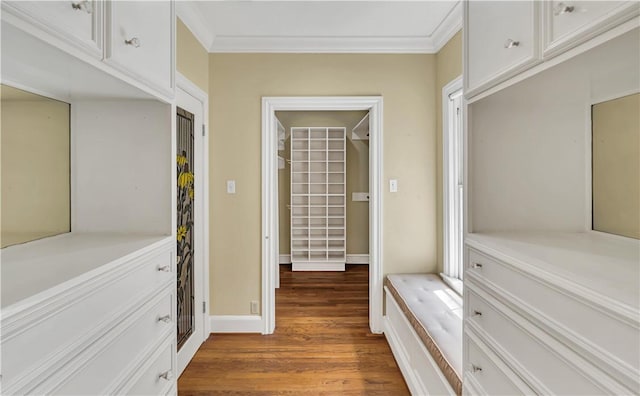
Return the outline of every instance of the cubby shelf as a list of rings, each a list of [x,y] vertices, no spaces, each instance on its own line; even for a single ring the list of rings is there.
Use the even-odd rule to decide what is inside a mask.
[[[336,270],[336,263],[344,263],[346,243],[345,169],[346,163],[345,128],[322,127],[291,128],[291,220],[291,245],[293,270]],[[345,270],[343,265],[340,269]]]

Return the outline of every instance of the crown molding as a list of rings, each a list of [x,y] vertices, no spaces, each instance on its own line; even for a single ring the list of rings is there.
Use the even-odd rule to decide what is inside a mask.
[[[203,47],[208,51],[211,47],[214,41],[215,35],[211,32],[202,18],[202,14],[197,8],[196,2],[190,1],[176,1],[175,3],[176,15],[187,27],[193,34]]]
[[[462,1],[458,1],[447,15],[430,36],[433,42],[434,53],[439,52],[457,32],[461,30],[463,26],[463,10]]]

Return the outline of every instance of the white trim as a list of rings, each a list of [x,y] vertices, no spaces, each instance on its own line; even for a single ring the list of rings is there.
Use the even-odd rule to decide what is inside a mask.
[[[450,176],[451,171],[449,162],[451,153],[449,130],[455,114],[451,114],[449,104],[451,100],[451,95],[462,91],[463,87],[463,80],[462,76],[458,76],[442,88],[442,131],[440,131],[442,140],[442,219],[443,263],[443,272],[449,276],[462,279],[463,257],[457,258],[460,260],[459,269],[455,270],[449,269],[450,253],[449,241],[450,225],[450,211],[451,213],[449,194],[452,188],[452,182]],[[463,144],[463,162],[461,171],[463,172],[463,194],[465,193],[466,187],[464,171],[465,166],[464,163],[464,122],[461,126],[463,139],[459,144]],[[465,114],[464,98],[462,95],[460,110]],[[462,201],[463,211],[466,210]],[[464,240],[459,241],[464,246]],[[463,231],[463,240],[464,238],[464,229]]]
[[[456,3],[449,13],[436,28],[431,35],[432,44],[435,53],[439,52],[457,32],[461,30],[463,26],[463,12],[462,1],[457,1]]]
[[[331,262],[323,261],[321,262],[298,262],[292,264],[292,270],[295,271],[345,271],[345,262]]]
[[[261,232],[262,244],[262,290],[263,334],[272,334],[275,328],[275,281],[273,276],[279,256],[275,237],[270,238],[271,235],[277,235],[278,228],[277,207],[277,191],[273,188],[277,174],[277,131],[273,127],[277,124],[273,121],[276,111],[368,110],[369,110],[371,130],[370,143],[370,207],[370,228],[369,313],[369,323],[372,333],[381,333],[383,329],[382,316],[383,309],[382,256],[383,243],[382,239],[383,159],[383,98],[379,96],[352,97],[341,96],[337,97],[262,97],[262,132],[261,136],[262,194],[262,228]]]
[[[263,329],[263,319],[261,316],[253,315],[213,315],[209,317],[211,333],[261,333]]]
[[[346,264],[363,264],[368,265],[369,263],[369,254],[347,254],[346,257]]]
[[[205,130],[205,134],[202,139],[203,151],[203,180],[209,180],[209,133],[208,129],[209,119],[208,113],[209,111],[208,94],[183,75],[176,71],[176,88],[181,89],[201,102],[203,111],[203,122]],[[209,265],[210,240],[209,235],[209,211],[209,183],[205,182],[202,187],[203,191],[203,223],[202,227],[203,241],[203,250],[202,254],[204,259],[203,266],[203,298],[206,305],[207,311],[210,311],[210,282],[209,274],[210,270]],[[208,312],[205,312],[204,319],[204,335],[203,342],[207,339],[211,331],[210,322],[206,318]],[[199,308],[198,302],[196,307]]]
[[[290,254],[280,254],[279,257],[279,264],[290,264],[292,263],[291,256]]]
[[[215,37],[215,35],[210,31],[202,17],[202,13],[197,8],[197,4],[192,1],[176,1],[175,9],[176,15],[188,28],[206,51],[211,47]]]

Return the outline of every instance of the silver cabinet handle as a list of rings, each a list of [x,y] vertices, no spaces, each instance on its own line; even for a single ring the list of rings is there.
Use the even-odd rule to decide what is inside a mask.
[[[73,10],[80,11],[85,11],[86,13],[91,14],[92,12],[92,6],[90,2],[91,1],[86,0],[82,1],[74,2],[71,2],[71,6]]]
[[[482,370],[483,369],[479,366],[477,366],[473,364],[471,366],[471,371],[475,373],[477,372],[481,372]]]
[[[126,45],[130,45],[136,48],[140,47],[141,44],[139,38],[135,37],[132,38],[127,40],[126,38],[124,41]]]
[[[158,375],[159,380],[160,379],[163,379],[169,381],[173,378],[172,372],[169,370],[165,372]]]
[[[481,263],[473,263],[472,266],[472,268],[477,269],[482,269],[482,267],[483,267]]]
[[[517,47],[520,45],[520,42],[512,39],[507,39],[507,40],[504,45],[504,48],[508,49],[512,48]]]
[[[157,319],[158,323],[159,322],[169,323],[171,320],[171,315],[167,314],[169,315],[162,316]]]
[[[554,14],[555,16],[559,16],[566,13],[571,13],[575,10],[575,6],[569,6],[562,2],[561,2],[556,5],[556,6],[554,10]]]
[[[473,313],[472,317],[473,316],[482,316],[482,312],[478,311],[479,310],[474,310]]]
[[[170,265],[166,265],[166,266],[159,267],[158,266],[157,271],[162,272],[170,272],[171,269]]]

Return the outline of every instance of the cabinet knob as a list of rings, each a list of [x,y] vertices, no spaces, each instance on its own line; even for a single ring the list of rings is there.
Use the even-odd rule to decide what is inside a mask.
[[[480,263],[473,263],[472,266],[472,268],[477,269],[482,269],[482,264]]]
[[[124,41],[126,45],[130,45],[136,48],[140,47],[141,44],[139,38],[135,37],[132,38],[128,40],[126,38]]]
[[[171,315],[167,314],[169,315],[165,315],[158,318],[157,321],[160,322],[169,323],[171,320]]]
[[[170,272],[171,269],[170,265],[166,265],[166,266],[159,267],[158,266],[157,271],[162,272]]]
[[[483,371],[481,370],[483,369],[479,366],[477,366],[473,364],[471,366],[471,371],[475,373]]]
[[[517,47],[520,45],[520,42],[512,39],[509,39],[505,42],[504,47],[504,48],[508,49],[512,48]]]
[[[85,11],[86,13],[91,14],[92,12],[92,6],[90,2],[91,1],[86,0],[82,1],[74,2],[71,2],[71,6],[73,10],[80,11]]]
[[[479,310],[474,310],[473,313],[472,317],[473,316],[482,316],[482,312],[478,311]]]
[[[554,9],[554,15],[557,16],[567,13],[571,13],[575,10],[575,6],[569,6],[562,2],[559,2]]]
[[[173,378],[172,372],[169,370],[167,371],[162,373],[158,375],[159,380],[160,379],[163,379],[169,381]]]

